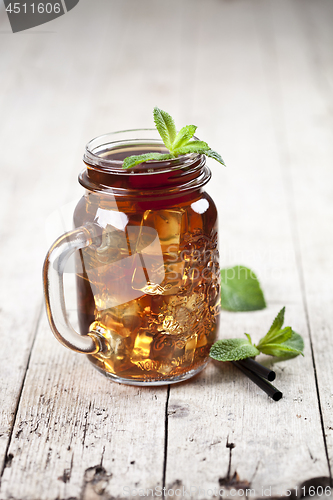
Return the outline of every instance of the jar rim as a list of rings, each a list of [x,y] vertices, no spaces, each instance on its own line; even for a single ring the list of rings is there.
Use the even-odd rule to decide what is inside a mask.
[[[130,175],[134,173],[144,175],[149,175],[160,174],[164,172],[185,167],[189,168],[193,164],[197,163],[203,155],[196,153],[181,155],[175,158],[167,160],[152,160],[144,163],[151,166],[151,168],[142,169],[142,163],[139,168],[135,167],[128,169],[122,169],[123,160],[119,160],[106,158],[98,154],[107,149],[111,150],[117,146],[122,146],[140,144],[144,141],[165,147],[157,130],[153,128],[141,128],[139,129],[132,129],[116,131],[98,136],[89,141],[86,145],[83,160],[85,164],[99,170],[112,172],[117,175]]]

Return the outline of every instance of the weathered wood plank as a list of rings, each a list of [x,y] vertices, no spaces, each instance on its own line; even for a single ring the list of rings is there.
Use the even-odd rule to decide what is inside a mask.
[[[64,351],[60,345],[54,348],[54,341],[44,318],[32,355],[8,452],[7,466],[2,477],[1,498],[53,498],[65,496],[89,498],[102,488],[112,491],[112,495],[126,495],[122,488],[162,486],[164,453],[165,404],[167,389],[142,390],[114,385],[93,371],[83,358]],[[58,108],[49,141],[50,147],[58,137],[63,114],[70,109],[71,122],[66,124],[66,132],[71,139],[66,145],[67,161],[77,165],[76,172],[80,169],[83,146],[87,139],[110,129],[125,128],[136,119],[137,127],[146,122],[148,110],[162,97],[166,87],[161,86],[160,54],[157,46],[149,43],[149,38],[141,37],[142,26],[153,37],[158,37],[159,27],[153,21],[159,14],[159,10],[151,10],[151,2],[142,3],[139,8],[135,3],[127,16],[126,4],[114,3],[117,9],[113,18],[108,11],[108,2],[100,3],[99,15],[105,14],[104,28],[100,24],[100,18],[95,16],[95,27],[89,23],[91,39],[87,38],[84,47],[65,31],[63,45],[54,49],[56,58],[62,58],[67,76],[66,81],[67,95],[57,102]],[[49,170],[47,177],[49,185],[44,192],[54,203],[59,199],[57,190],[62,191],[62,200],[66,199],[77,181],[64,165],[55,175]],[[128,80],[141,74],[143,61],[149,69],[150,60],[154,62],[150,87],[141,80],[143,100],[138,108],[136,95],[128,92]],[[136,37],[141,40],[142,60],[134,60],[134,66],[128,70],[127,65],[133,49],[133,41]],[[90,78],[81,81],[89,54],[91,60],[99,54],[94,66],[102,68],[104,78],[97,72],[89,72]],[[49,82],[45,82],[46,100],[55,99],[55,89]],[[44,113],[36,113],[34,126],[44,120],[47,107],[44,101]],[[88,3],[81,19],[84,23],[91,13]],[[131,110],[131,122],[124,112],[124,101]],[[74,358],[81,370],[73,375],[72,368]],[[62,70],[59,60],[53,70],[55,75]],[[94,30],[103,31],[103,38],[94,37]],[[176,42],[165,46],[167,51],[176,48]],[[71,394],[75,394],[80,402],[72,404]],[[134,32],[129,40],[125,37],[127,30]],[[114,29],[110,31],[106,27],[111,20]],[[76,60],[77,66],[70,66],[72,57]],[[90,375],[88,380],[83,375],[86,370]],[[69,53],[68,58],[63,57],[65,49]],[[147,452],[142,456],[143,442]],[[137,22],[140,15],[142,19],[141,27]],[[104,422],[105,410],[109,415]],[[77,30],[74,36],[80,38]],[[91,40],[97,40],[90,47]],[[80,149],[76,145],[80,139]],[[45,490],[45,480],[49,487]]]
[[[222,171],[214,167],[214,180],[207,189],[219,203],[221,234],[221,260],[225,265],[239,263],[252,266],[261,278],[269,306],[266,311],[247,314],[223,313],[221,317],[221,337],[242,336],[244,331],[249,332],[258,340],[282,305],[287,307],[286,321],[305,336],[306,358],[278,364],[276,385],[284,391],[284,397],[278,404],[271,401],[232,367],[211,366],[194,382],[171,388],[169,403],[168,448],[166,482],[168,488],[178,484],[195,491],[195,498],[207,498],[209,489],[228,488],[244,488],[251,486],[257,498],[264,496],[262,488],[267,489],[274,495],[279,495],[310,478],[329,475],[323,439],[311,356],[310,341],[302,297],[293,237],[294,228],[290,220],[288,198],[292,195],[284,189],[279,138],[276,134],[271,109],[271,92],[267,75],[277,63],[271,60],[266,73],[266,59],[262,57],[262,41],[256,27],[265,23],[259,12],[268,2],[241,2],[216,6],[214,2],[205,4],[208,14],[200,26],[206,42],[200,45],[199,66],[214,67],[214,80],[199,75],[196,85],[196,103],[205,100],[205,107],[194,108],[194,115],[202,113],[201,120],[211,121],[209,132],[215,135],[215,143],[225,143],[226,152],[221,151],[234,172]],[[274,8],[281,13],[274,27],[281,36],[303,47],[292,28],[284,22],[285,10],[279,4]],[[219,30],[218,9],[224,20],[224,30]],[[239,477],[238,483],[231,480],[236,471]],[[215,81],[221,82],[218,93]],[[219,53],[219,64],[214,64]],[[236,446],[231,451],[230,442]],[[270,46],[264,48],[268,53]]]
[[[276,40],[276,50],[279,64],[280,94],[284,104],[280,113],[275,115],[285,128],[284,144],[287,154],[285,165],[286,184],[294,195],[294,204],[290,207],[294,221],[297,245],[300,258],[299,264],[303,285],[304,300],[311,336],[328,454],[332,468],[333,454],[332,383],[333,377],[332,358],[333,354],[331,338],[333,333],[331,322],[333,311],[333,294],[330,278],[333,274],[332,258],[333,238],[332,226],[333,220],[332,187],[333,125],[331,112],[333,56],[332,48],[333,36],[332,30],[333,18],[332,3],[321,0],[315,9],[313,3],[306,2],[299,17],[299,10],[288,4],[287,26],[295,33],[300,42],[288,41],[277,33]],[[274,22],[281,22],[281,17],[274,7]]]
[[[33,499],[78,498],[95,498],[91,492],[101,493],[108,488],[114,496],[126,497],[126,488],[162,486],[164,450],[164,427],[166,388],[143,388],[123,386],[113,383],[95,371],[85,357],[64,349],[52,336],[44,314],[33,351],[17,416],[12,440],[9,452],[11,460],[3,475],[1,489],[1,498]]]
[[[0,469],[2,470],[20,393],[35,332],[42,299],[41,268],[47,248],[45,229],[46,216],[70,196],[70,183],[76,184],[77,168],[73,168],[77,161],[77,141],[79,136],[80,151],[86,139],[86,133],[81,127],[87,123],[88,109],[82,105],[90,95],[92,85],[97,75],[87,74],[81,88],[81,99],[75,99],[76,92],[75,84],[82,76],[76,67],[70,64],[62,65],[63,56],[69,51],[66,42],[73,42],[71,30],[60,43],[47,35],[41,44],[41,37],[22,34],[16,37],[10,34],[16,41],[4,39],[4,50],[0,55],[7,65],[7,51],[14,56],[15,66],[8,65],[9,73],[5,74],[7,85],[5,98],[1,102],[1,116],[7,117],[0,124],[2,160],[1,165],[4,193],[1,198],[1,236],[0,259],[3,264],[0,270],[1,287],[0,296],[0,324],[1,360],[0,369],[2,405],[0,411]],[[80,47],[75,48],[77,59],[81,58],[81,69],[85,61],[83,53],[90,41],[82,41]],[[55,85],[55,77],[60,74],[62,78]],[[90,26],[98,30],[97,21]],[[68,84],[72,80],[73,84],[68,92]]]
[[[1,201],[1,240],[0,256],[2,264],[0,272],[1,285],[0,298],[1,308],[0,315],[1,359],[0,370],[2,403],[0,414],[0,462],[2,467],[19,395],[35,331],[41,303],[40,270],[40,259],[42,255],[39,246],[43,240],[43,234],[38,234],[38,224],[42,225],[39,210],[39,203],[43,203],[43,195],[38,199],[31,194],[38,192],[38,187],[32,188],[35,181],[29,171],[22,170],[22,164],[28,165],[39,160],[39,155],[25,141],[31,139],[20,126],[28,126],[28,119],[18,120],[15,111],[15,99],[11,100],[9,91],[2,105],[2,116],[7,118],[1,121],[2,157],[2,175],[4,179],[4,194]],[[12,96],[16,96],[17,88],[13,72],[11,76],[12,84]],[[17,156],[17,140],[25,149],[25,154],[20,153],[20,157]],[[21,99],[27,98],[27,89],[23,86]],[[21,47],[21,54],[14,45],[18,55],[24,55],[25,46]],[[27,52],[34,49],[34,43],[30,43]],[[16,124],[17,135],[13,134]],[[24,103],[18,97],[19,105]],[[34,253],[32,259],[29,250]],[[44,101],[41,95],[41,106]]]

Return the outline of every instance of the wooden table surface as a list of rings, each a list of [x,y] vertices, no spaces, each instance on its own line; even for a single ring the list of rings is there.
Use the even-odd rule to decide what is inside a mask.
[[[223,497],[280,498],[288,491],[299,497],[303,485],[313,485],[316,499],[330,482],[333,456],[333,342],[333,259],[333,185],[332,180],[333,136],[333,2],[329,0],[100,0],[82,0],[71,12],[51,23],[13,35],[4,8],[0,13],[0,146],[1,184],[0,211],[0,346],[0,442],[1,500],[108,500],[144,496],[160,498],[164,486],[166,499],[178,497],[202,499]],[[42,297],[41,267],[51,239],[59,234],[59,218],[66,204],[79,199],[84,192],[77,182],[84,146],[90,138],[109,131],[152,126],[152,110],[155,104],[173,114],[177,124],[199,124],[198,134],[222,154],[229,168],[210,162],[214,176],[207,189],[219,209],[221,266],[243,264],[255,270],[266,294],[268,308],[254,313],[221,313],[220,337],[240,337],[246,330],[258,341],[282,306],[286,305],[286,322],[305,337],[305,357],[275,364],[277,384],[285,396],[278,403],[271,400],[232,366],[211,363],[200,375],[187,382],[171,386],[145,388],[116,385],[99,374],[84,357],[63,348],[52,335],[46,319]],[[70,276],[68,280],[68,306],[75,323],[75,307]]]

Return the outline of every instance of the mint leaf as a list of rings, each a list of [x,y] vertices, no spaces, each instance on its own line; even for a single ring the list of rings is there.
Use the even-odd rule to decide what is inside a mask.
[[[124,161],[123,162],[123,168],[128,169],[126,168],[130,168],[147,161],[152,161],[165,160],[174,158],[174,155],[170,154],[152,153],[147,153],[141,155],[126,157]]]
[[[235,266],[231,268],[226,268],[221,270],[221,307],[226,310],[233,311],[250,311],[262,309],[266,307],[265,299],[258,280],[255,274],[249,269],[243,266]]]
[[[170,150],[175,139],[177,134],[175,124],[173,118],[166,112],[157,107],[155,107],[153,112],[154,116],[154,121],[157,129],[166,147]]]
[[[179,155],[183,155],[191,153],[205,154],[206,151],[209,150],[209,146],[206,142],[197,140],[198,141],[191,141],[189,142],[184,146],[174,151],[175,154]]]
[[[301,354],[303,355],[304,346],[304,342],[302,336],[296,332],[292,331],[292,334],[290,338],[285,342],[281,345],[286,346],[294,349],[298,352],[283,352],[285,353],[280,352],[278,358],[279,356],[279,360],[286,360],[291,359]]]
[[[283,307],[274,320],[268,332],[259,342],[256,346],[262,353],[278,357],[281,359],[289,359],[303,353],[304,345],[304,341],[300,335],[293,331],[291,327],[286,327],[282,329],[281,328],[284,322],[285,307]]]
[[[206,156],[210,157],[214,159],[220,163],[224,166],[226,166],[221,156],[216,152],[210,149],[207,151],[205,151]]]
[[[249,343],[248,340],[235,338],[237,339],[227,339],[218,341],[213,344],[210,350],[210,357],[216,360],[221,361],[234,361],[239,360],[258,355],[260,353],[258,349]]]
[[[285,307],[283,307],[279,312],[275,319],[274,320],[268,332],[265,337],[263,337],[260,341],[260,343],[265,343],[271,340],[282,327],[284,322]]]
[[[279,344],[280,343],[270,343],[268,344],[264,344],[266,345],[260,347],[260,350],[262,353],[278,357],[282,356],[285,352],[290,353],[294,353],[292,354],[298,355],[300,354],[304,356],[303,352],[299,350],[289,346],[283,343]]]
[[[302,351],[304,350],[304,341],[301,335],[296,332],[292,330],[292,334],[289,340],[287,340],[284,344],[297,350]]]
[[[291,327],[285,327],[284,329],[275,331],[274,333],[271,333],[269,337],[267,335],[261,339],[258,345],[258,349],[259,347],[264,345],[274,343],[279,343],[279,344],[284,342],[291,338],[292,334],[292,330]]]
[[[172,151],[174,151],[179,148],[180,148],[188,143],[191,138],[192,138],[197,128],[196,126],[192,125],[188,125],[184,127],[178,132],[178,133],[171,147],[172,147]]]
[[[292,335],[292,331],[291,327],[286,327],[278,331],[275,336],[272,338],[271,339],[269,343],[279,343],[281,344],[290,339]]]

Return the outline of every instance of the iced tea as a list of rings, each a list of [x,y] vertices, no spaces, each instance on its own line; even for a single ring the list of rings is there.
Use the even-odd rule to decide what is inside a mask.
[[[214,341],[218,325],[219,305],[219,275],[216,208],[211,199],[205,192],[199,191],[184,195],[171,197],[150,202],[140,199],[140,192],[136,199],[109,199],[98,194],[88,193],[76,211],[77,225],[81,224],[82,219],[97,223],[101,228],[92,245],[79,251],[77,277],[79,322],[82,335],[92,331],[98,332],[107,340],[108,350],[88,357],[101,370],[125,382],[138,383],[181,379],[184,373],[196,371],[206,364],[210,347]]]

